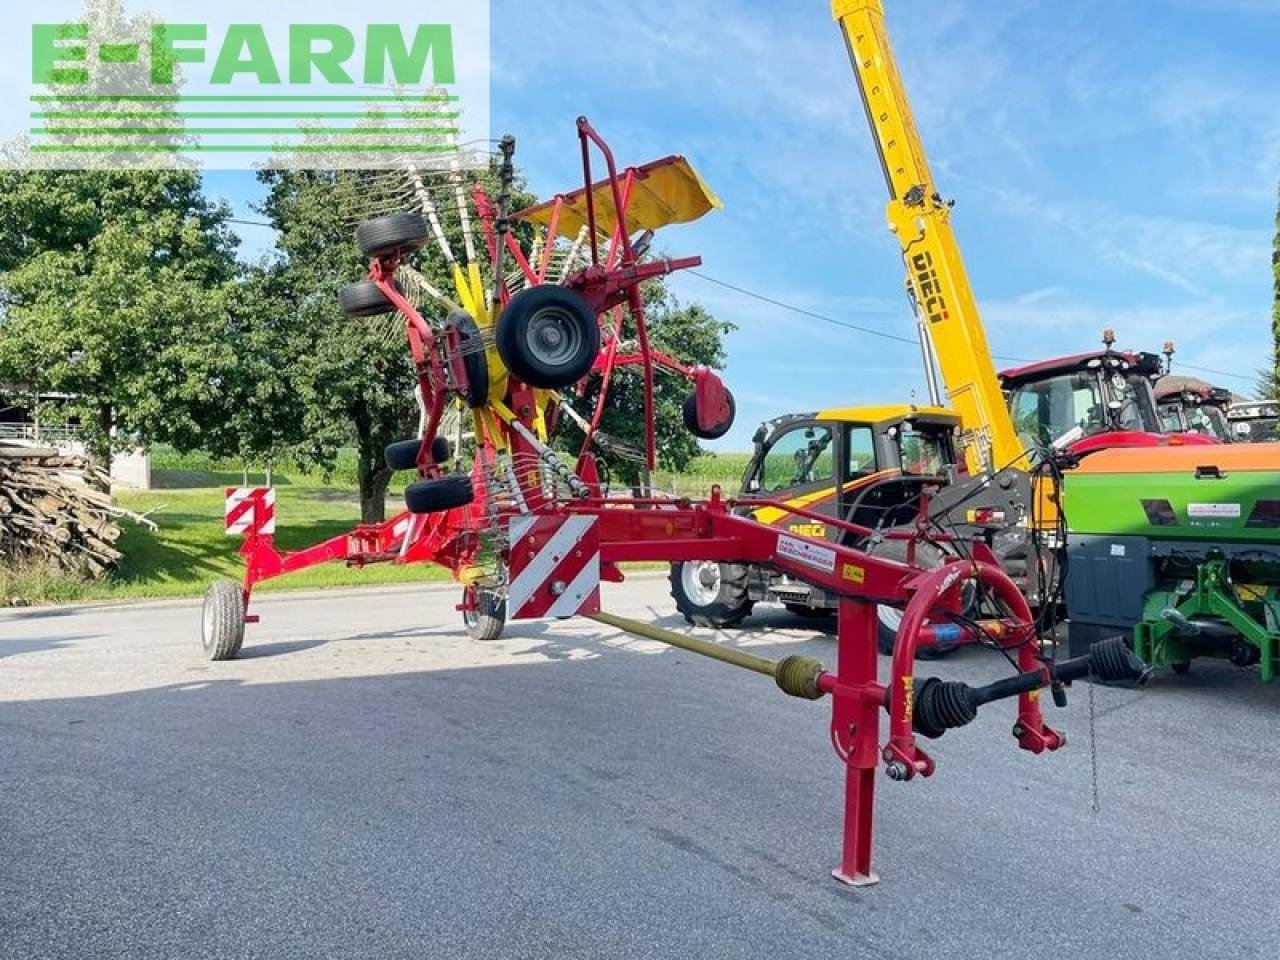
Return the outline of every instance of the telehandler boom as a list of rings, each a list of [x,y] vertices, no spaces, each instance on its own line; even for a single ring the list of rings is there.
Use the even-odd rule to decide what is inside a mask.
[[[885,27],[882,0],[833,0],[833,14],[843,32],[890,196],[887,208],[888,225],[899,241],[907,271],[907,284],[914,308],[921,319],[926,352],[940,368],[950,405],[961,415],[970,469],[975,473],[1023,463],[1023,447],[1007,409],[972,289],[950,222],[951,205],[938,192],[898,71]]]

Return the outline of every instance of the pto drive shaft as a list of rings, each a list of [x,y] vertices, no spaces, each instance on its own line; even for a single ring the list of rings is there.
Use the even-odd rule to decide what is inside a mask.
[[[1095,643],[1087,655],[1055,663],[1046,663],[1043,671],[1029,671],[979,687],[956,681],[943,681],[935,677],[927,678],[917,686],[914,697],[912,724],[915,731],[925,737],[938,738],[948,730],[966,725],[976,718],[978,707],[994,701],[1020,695],[1047,686],[1058,686],[1089,675],[1104,682],[1143,684],[1152,670],[1132,653],[1121,637]]]

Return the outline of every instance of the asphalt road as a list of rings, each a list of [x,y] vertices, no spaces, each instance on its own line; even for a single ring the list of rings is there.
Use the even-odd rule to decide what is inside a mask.
[[[1100,812],[1092,812],[1087,686],[1050,719],[1072,739],[1059,754],[1036,758],[1014,749],[1007,702],[935,744],[937,775],[903,785],[880,779],[877,831],[879,886],[855,891],[829,879],[841,830],[841,768],[827,741],[827,705],[782,697],[765,679],[580,621],[514,626],[503,641],[476,646],[460,632],[452,591],[424,589],[264,599],[241,661],[209,665],[199,655],[197,606],[151,606],[0,613],[0,958],[107,957],[629,958],[634,957],[1275,958],[1280,937],[1277,749],[1269,732],[1280,715],[1280,693],[1227,666],[1197,664],[1188,678],[1160,677],[1145,691],[1095,690]],[[770,656],[802,651],[832,661],[833,641],[778,610],[728,640]],[[606,609],[675,626],[662,580],[606,588]],[[977,681],[1002,674],[994,654],[971,650],[924,670]]]

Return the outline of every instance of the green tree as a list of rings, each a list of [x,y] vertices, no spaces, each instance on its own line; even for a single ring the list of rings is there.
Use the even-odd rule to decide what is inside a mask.
[[[234,361],[234,350],[226,337],[229,305],[238,268],[235,257],[236,238],[226,225],[229,209],[204,197],[200,177],[192,171],[92,171],[0,171],[0,381],[43,393],[54,392],[68,395],[58,412],[81,421],[89,448],[108,463],[112,450],[162,440],[185,450],[202,446],[205,432],[221,415],[220,376]]]
[[[233,291],[228,312],[227,337],[235,344],[234,359],[219,372],[217,393],[222,415],[212,419],[203,437],[202,448],[213,456],[237,459],[247,465],[261,465],[270,470],[286,459],[303,440],[305,406],[298,389],[293,359],[297,352],[297,333],[287,290],[278,271],[260,263],[247,269]]]
[[[700,364],[719,371],[725,364],[724,337],[735,328],[734,324],[717,319],[699,304],[682,305],[663,283],[651,283],[645,290],[646,314],[652,346],[688,364]],[[680,471],[704,450],[683,424],[682,404],[693,388],[685,379],[660,371],[655,375],[655,440],[659,462],[664,469]],[[615,373],[601,427],[606,434],[642,451],[645,443],[644,419],[639,414],[644,405],[643,377],[639,367],[626,367]],[[606,456],[614,480],[632,486],[640,484],[642,465],[632,460]],[[593,383],[580,407],[583,412],[593,410],[600,385]],[[582,435],[570,430],[564,442],[576,451]],[[635,336],[628,320],[622,336]]]
[[[1280,381],[1280,200],[1278,198],[1276,220],[1276,231],[1272,256],[1274,283],[1273,326],[1274,356],[1273,372],[1270,381],[1270,391],[1260,396],[1271,398],[1280,398],[1276,384]],[[1277,195],[1280,197],[1280,188]]]

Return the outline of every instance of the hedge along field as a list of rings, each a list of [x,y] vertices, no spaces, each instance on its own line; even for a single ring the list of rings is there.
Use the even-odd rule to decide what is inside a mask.
[[[0,572],[0,605],[197,596],[216,578],[241,579],[243,567],[237,552],[241,539],[224,535],[224,488],[243,485],[246,478],[239,464],[160,449],[152,454],[152,491],[117,491],[117,503],[147,516],[160,527],[156,533],[122,520],[121,547],[126,554],[119,570],[108,580],[86,583],[29,569]],[[295,550],[350,530],[359,520],[354,451],[343,451],[331,476],[310,474],[285,466],[271,477],[277,492],[277,549]],[[355,570],[333,562],[262,584],[257,590],[275,590],[439,581],[448,580],[447,572],[434,566],[378,564]],[[709,454],[697,459],[680,475],[658,471],[654,483],[661,490],[687,496],[704,495],[717,483],[729,494],[736,493],[749,455],[745,454]],[[408,473],[396,477],[388,494],[388,516],[396,512]],[[248,473],[248,485],[263,485],[265,476],[260,471]]]

